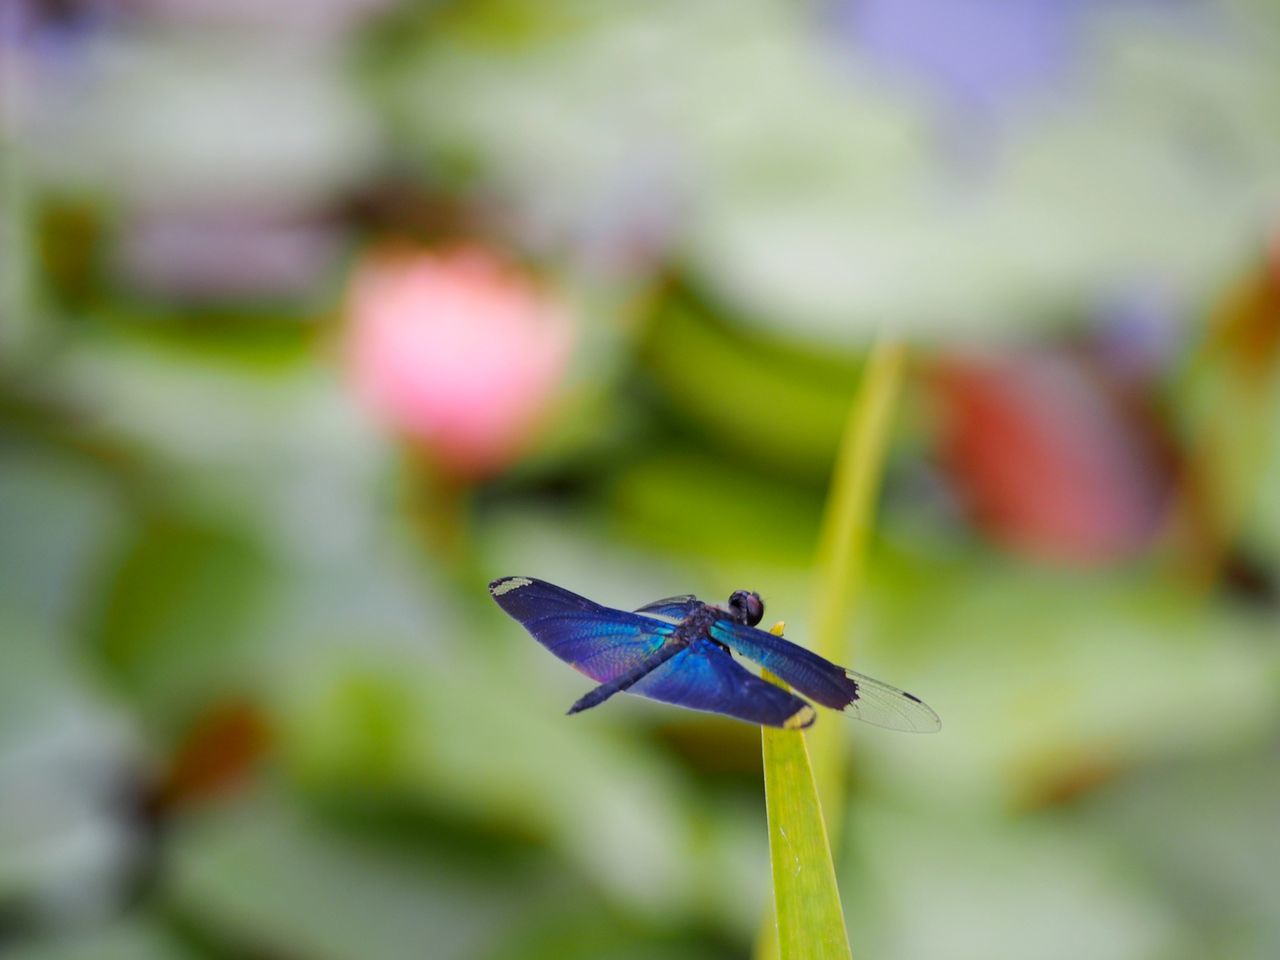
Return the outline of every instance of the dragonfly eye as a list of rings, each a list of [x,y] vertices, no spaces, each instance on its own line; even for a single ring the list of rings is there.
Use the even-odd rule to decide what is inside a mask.
[[[755,626],[763,619],[764,608],[763,602],[757,593],[748,591],[737,591],[729,598],[729,606],[732,612],[748,626]]]

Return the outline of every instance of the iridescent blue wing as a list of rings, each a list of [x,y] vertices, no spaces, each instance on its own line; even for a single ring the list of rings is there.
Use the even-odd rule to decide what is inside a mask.
[[[812,725],[816,716],[814,709],[803,700],[780,687],[756,676],[734,661],[731,655],[709,640],[699,639],[630,687],[629,692],[663,702],[697,710],[722,714],[753,723],[777,727],[800,728]]]
[[[635,612],[652,616],[665,617],[677,621],[683,620],[703,603],[693,595],[681,595],[654,601],[638,608]]]
[[[874,725],[909,732],[935,732],[942,726],[937,714],[921,700],[913,695],[833,663],[802,647],[773,634],[725,619],[718,619],[710,629],[711,636],[745,657],[759,664],[789,684],[801,694],[824,706],[841,711]]]
[[[674,630],[673,624],[637,614],[606,607],[552,584],[532,578],[516,576],[494,580],[489,586],[490,593],[502,609],[524,626],[531,635],[558,657],[600,683],[611,681],[637,666],[663,646]]]

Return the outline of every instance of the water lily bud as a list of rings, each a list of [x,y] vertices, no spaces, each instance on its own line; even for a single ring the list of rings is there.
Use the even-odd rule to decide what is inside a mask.
[[[496,473],[521,454],[551,404],[566,368],[574,341],[574,327],[565,305],[531,277],[487,248],[468,246],[439,251],[398,251],[372,254],[355,272],[349,298],[348,358],[355,388],[368,405],[390,428],[421,446],[444,471],[472,479]]]

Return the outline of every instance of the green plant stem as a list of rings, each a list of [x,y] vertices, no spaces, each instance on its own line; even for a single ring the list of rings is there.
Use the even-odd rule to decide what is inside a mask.
[[[816,556],[812,603],[812,649],[835,663],[851,664],[852,652],[848,629],[864,590],[866,558],[892,425],[906,367],[906,347],[901,342],[879,341],[870,353],[846,423],[828,495]],[[833,843],[838,843],[843,822],[846,772],[845,725],[830,721],[814,725],[809,744],[819,793]]]
[[[851,404],[832,477],[815,560],[813,607],[813,650],[838,663],[849,663],[848,627],[864,586],[866,554],[884,465],[891,423],[906,369],[906,345],[886,340],[877,343],[867,359],[862,379]],[[804,739],[790,731],[762,731],[766,796],[770,813],[771,857],[775,889],[774,907],[767,911],[756,943],[755,960],[791,960],[795,957],[821,956],[816,947],[788,939],[794,917],[783,917],[785,894],[778,889],[779,877],[786,875],[789,848],[774,844],[775,809],[782,801],[770,798],[770,790],[787,783],[784,774],[816,785],[814,815],[823,825],[826,861],[831,863],[831,845],[837,843],[844,820],[846,761],[844,751],[844,726],[833,717],[822,717],[809,732],[802,774],[793,756],[788,770],[781,769],[788,758],[779,752],[785,742],[774,735],[789,735],[804,747]],[[849,950],[846,932],[844,947],[846,957]]]

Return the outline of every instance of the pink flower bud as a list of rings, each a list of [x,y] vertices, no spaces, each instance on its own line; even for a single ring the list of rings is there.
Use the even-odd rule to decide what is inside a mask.
[[[495,473],[514,460],[527,445],[565,372],[575,334],[567,309],[528,276],[487,249],[471,246],[434,252],[408,251],[374,253],[357,270],[350,289],[348,357],[355,388],[372,410],[395,431],[420,444],[442,468],[456,475],[475,478]]]

